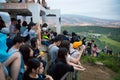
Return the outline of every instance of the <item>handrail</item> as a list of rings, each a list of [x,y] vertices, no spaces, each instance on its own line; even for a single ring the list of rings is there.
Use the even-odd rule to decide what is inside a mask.
[[[77,77],[78,71],[73,71],[75,72],[68,72],[59,80],[77,80]]]
[[[67,72],[60,80],[65,80],[65,79],[70,73],[71,72]]]

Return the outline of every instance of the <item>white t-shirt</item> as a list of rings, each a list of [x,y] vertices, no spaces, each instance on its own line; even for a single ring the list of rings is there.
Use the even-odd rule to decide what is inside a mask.
[[[70,59],[71,57],[68,53],[66,60],[68,62],[70,62]]]
[[[77,58],[78,56],[79,55],[80,55],[79,51],[76,49],[71,49],[70,55],[72,56],[70,57]]]

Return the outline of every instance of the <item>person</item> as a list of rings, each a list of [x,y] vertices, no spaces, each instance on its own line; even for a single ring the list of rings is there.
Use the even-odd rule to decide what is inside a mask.
[[[11,18],[11,24],[9,28],[10,32],[10,39],[12,39],[13,41],[13,39],[19,31],[18,31],[16,26],[17,26],[18,23],[16,18]]]
[[[0,62],[0,80],[6,80],[5,77],[5,76],[2,65]]]
[[[20,55],[21,56],[20,52],[19,49],[23,42],[23,38],[19,35],[18,35],[14,37],[13,42],[13,46],[8,50],[8,54],[11,55],[17,53],[19,53]],[[21,80],[22,78],[22,76],[24,72],[24,63],[22,57],[21,57],[21,61],[19,62],[21,62],[20,67],[18,78],[18,80]]]
[[[68,35],[68,31],[66,30],[63,31],[62,40],[68,40],[69,42],[69,37],[66,35]]]
[[[29,41],[29,39],[33,39],[31,38],[36,37],[35,26],[37,24],[30,22],[32,23],[28,24],[28,28],[24,31],[22,35],[24,39],[24,43],[25,42]]]
[[[20,29],[20,32],[22,35],[27,28],[27,22],[25,21],[24,20]]]
[[[52,76],[43,74],[45,69],[44,66],[43,62],[40,60],[40,64],[39,75],[40,75],[42,79],[40,80],[53,80]]]
[[[23,44],[23,40],[22,36],[18,35],[14,37],[13,42],[13,46],[8,50],[8,54],[12,55],[13,54],[16,52],[19,52],[19,49],[22,44]]]
[[[75,42],[71,45],[70,46],[70,41],[66,40],[63,40],[61,43],[60,47],[66,47],[64,48],[68,49],[69,52],[66,59],[67,59],[67,63],[70,65],[74,65],[72,66],[81,68],[82,71],[82,69],[85,70],[85,68],[81,66],[80,61],[81,56],[84,49],[83,47],[82,49],[78,51],[79,47],[79,45],[80,47],[82,43],[80,42]],[[76,50],[73,48],[78,48]],[[79,64],[78,65],[78,63],[79,63]]]
[[[92,49],[93,55],[94,57],[98,56],[98,48],[96,44],[95,43]]]
[[[66,59],[69,51],[65,48],[59,48],[58,53],[58,54],[55,65],[53,76],[52,76],[54,80],[60,80],[63,76],[64,75],[68,72],[74,72],[74,70],[82,70],[79,68],[73,67],[72,65],[68,65]]]
[[[50,9],[50,7],[48,7],[46,1],[44,0],[42,0],[42,6],[47,9]]]
[[[70,42],[72,43],[76,41],[80,41],[80,37],[74,32],[73,33],[72,31],[71,36]]]
[[[7,31],[3,33],[1,30],[4,28],[0,29],[0,44],[3,46],[0,46],[0,62],[3,63],[1,64],[5,66],[5,68],[10,67],[10,71],[8,68],[7,71],[8,69],[8,73],[10,73],[10,78],[11,76],[12,80],[17,80],[19,71],[20,70],[21,58],[20,54],[17,52],[15,54],[9,55],[7,52],[7,47],[6,42],[7,36],[6,32],[10,32],[6,30],[10,30],[8,29],[5,30]]]
[[[57,57],[57,54],[59,49],[58,45],[59,47],[61,43],[61,38],[58,36],[56,36],[54,40],[54,43],[50,45],[49,44],[48,50],[48,54],[50,58],[50,62],[52,65],[55,61]]]
[[[37,57],[37,55],[38,57],[40,52],[38,42],[37,38],[33,38],[30,40],[31,46],[32,48],[34,53],[33,56]]]
[[[91,56],[92,48],[92,43],[90,42],[88,42],[86,48],[87,54]]]
[[[27,44],[22,44],[19,49],[20,52],[23,58],[25,69],[26,71],[26,66],[28,62],[29,59],[33,58],[33,51],[31,47]]]
[[[85,48],[83,44],[82,46],[82,41],[78,41],[80,42],[75,42],[71,45],[73,45],[73,49],[71,50],[70,55],[74,58],[79,60],[80,61],[82,54]],[[77,64],[80,64],[78,61]]]
[[[1,36],[0,45],[1,43],[2,47],[0,47],[0,63],[1,61],[4,66],[5,64],[5,67],[11,66],[10,69],[10,73],[11,77],[13,80],[17,80],[18,75],[20,67],[21,62],[20,59],[21,61],[20,54],[18,53],[16,53],[12,55],[9,55],[6,50],[7,50],[6,41],[5,42],[5,37],[3,34],[2,36],[0,32],[0,38]],[[1,42],[1,40],[2,40],[2,41]],[[3,42],[3,40],[4,40],[4,41]],[[8,70],[8,72],[9,72],[9,71]]]
[[[86,45],[86,37],[83,37],[82,41],[83,45]]]
[[[41,76],[39,74],[40,65],[40,61],[36,58],[31,58],[33,59],[28,60],[27,69],[24,74],[23,76],[23,80],[41,80]]]

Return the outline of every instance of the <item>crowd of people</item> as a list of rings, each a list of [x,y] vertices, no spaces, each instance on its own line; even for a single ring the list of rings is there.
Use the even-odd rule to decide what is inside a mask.
[[[6,80],[4,79],[9,76],[12,80],[59,80],[68,72],[81,71],[83,71],[87,69],[82,65],[81,60],[82,55],[87,55],[94,56],[94,57],[98,56],[100,51],[95,42],[93,39],[89,41],[87,41],[86,37],[81,38],[79,35],[74,32],[71,33],[71,34],[66,30],[62,30],[64,31],[60,34],[56,34],[58,33],[54,31],[49,28],[47,23],[43,23],[42,25],[37,24],[32,21],[32,17],[29,24],[25,21],[18,20],[14,18],[11,18],[11,25],[8,27],[6,27],[5,23],[2,18],[1,16],[0,19],[0,45],[1,43],[0,50],[0,76],[2,80]],[[44,45],[45,45],[47,49],[43,52],[41,48],[43,44]],[[42,58],[46,56],[47,56],[48,59],[46,60]],[[47,72],[46,74],[44,73]]]
[[[71,44],[70,39],[67,35],[69,33],[65,30],[64,32],[63,30],[63,34],[57,34],[57,32],[53,31],[50,29],[48,29],[48,27],[47,23],[42,24],[41,26],[37,24],[34,23],[31,17],[31,20],[29,24],[25,21],[22,22],[20,19],[18,20],[14,18],[11,18],[11,25],[8,27],[6,27],[5,23],[2,18],[1,16],[0,18],[0,45],[1,43],[0,50],[0,75],[2,80],[5,80],[8,76],[13,80],[46,80],[44,79],[51,80],[60,80],[64,74],[70,71],[72,72],[75,70],[81,70],[81,71],[85,70],[85,69],[80,62],[80,59],[83,52],[85,48],[82,44],[82,40],[81,42],[78,36],[75,41],[73,38],[72,42],[73,41]],[[50,72],[50,67],[46,70],[46,66],[48,63],[49,61],[49,66],[54,65],[56,66]],[[42,53],[41,47],[42,47],[41,44],[47,46],[47,51],[46,51]],[[41,58],[46,55],[44,54],[48,55],[49,59],[48,61],[47,61]],[[45,70],[47,71],[47,72],[49,75],[44,74]]]

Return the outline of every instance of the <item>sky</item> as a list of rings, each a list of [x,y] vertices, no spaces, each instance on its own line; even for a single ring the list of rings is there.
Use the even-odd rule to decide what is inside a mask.
[[[50,5],[51,9],[59,9],[61,10],[61,14],[74,14],[87,16],[100,18],[105,19],[109,19],[120,20],[120,0],[47,0],[47,3],[49,7]]]
[[[86,16],[99,18],[104,19],[120,20],[120,0],[46,0],[48,5],[48,7],[49,5],[51,9],[59,9],[61,10],[61,14],[74,14]],[[4,1],[6,0],[0,0],[0,2]]]

